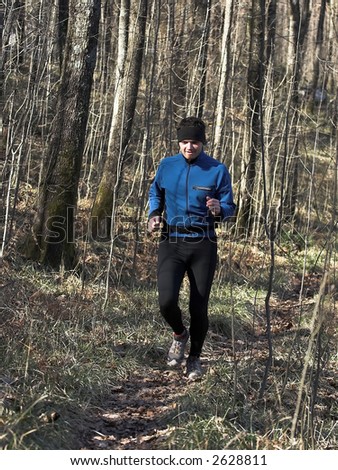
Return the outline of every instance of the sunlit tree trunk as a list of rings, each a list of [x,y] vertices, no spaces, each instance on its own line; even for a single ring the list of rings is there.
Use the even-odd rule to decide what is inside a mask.
[[[327,39],[328,54],[327,60],[333,63],[337,62],[337,55],[338,32],[336,27],[338,20],[338,0],[333,1],[327,6],[328,12],[327,16],[328,20],[327,22],[328,26],[325,32],[325,37],[329,39]],[[336,71],[334,67],[329,67],[329,70],[327,72],[328,76],[327,85],[328,90],[332,95],[337,97],[336,93],[337,87],[337,75]]]
[[[217,95],[215,125],[213,147],[213,155],[218,159],[222,159],[223,147],[223,142],[225,135],[225,113],[226,93],[229,69],[229,57],[231,29],[233,13],[233,0],[226,0],[223,11],[224,17],[223,23],[222,44],[219,77],[219,82]]]
[[[237,229],[239,235],[250,235],[254,218],[254,207],[253,194],[256,175],[256,167],[260,143],[260,105],[262,101],[262,72],[260,50],[262,46],[261,38],[262,36],[262,23],[263,19],[260,13],[259,3],[254,0],[252,0],[251,11],[249,60],[247,82],[248,104],[248,115],[247,122],[248,142],[247,157],[245,156],[242,163],[243,179],[241,183],[240,194],[240,201],[237,219]]]
[[[86,199],[94,197],[93,191],[97,186],[97,178],[101,173],[108,143],[110,123],[112,111],[112,103],[114,95],[115,79],[115,64],[117,53],[117,48],[118,36],[116,33],[119,23],[118,4],[109,0],[103,0],[101,10],[100,30],[96,65],[92,92],[86,140],[86,145],[84,153],[84,166],[82,176],[80,183],[80,196]]]
[[[265,24],[266,35],[265,39],[266,43],[265,53],[266,59],[266,72],[264,92],[264,112],[265,118],[266,136],[271,137],[274,133],[276,128],[275,115],[275,98],[274,94],[275,80],[275,69],[276,65],[275,60],[275,34],[277,17],[276,19],[276,0],[269,0],[267,6],[267,12]],[[266,145],[266,152],[265,156],[266,168],[266,180],[268,192],[272,194],[273,174],[274,166],[276,163],[276,158],[274,154],[269,152],[269,148],[268,141],[265,141]]]
[[[136,0],[132,5],[135,19],[133,29],[128,33],[126,29],[128,24],[123,21],[127,19],[126,3],[121,3],[120,21],[124,23],[120,30],[119,36],[121,43],[118,54],[117,75],[112,118],[107,154],[102,176],[92,210],[91,223],[91,232],[94,238],[101,237],[110,237],[114,215],[114,209],[121,179],[121,175],[130,138],[135,110],[141,73],[147,10],[147,0]],[[127,51],[126,46],[127,36],[128,40]]]
[[[155,100],[154,95],[156,87],[156,79],[155,75],[159,52],[158,45],[161,14],[161,0],[153,3],[148,26],[148,32],[153,31],[153,34],[147,34],[145,48],[146,52],[144,60],[146,65],[145,72],[147,79],[145,87],[145,94],[146,98],[144,112],[144,118],[142,124],[144,131],[142,142],[140,161],[140,169],[139,188],[136,195],[135,222],[135,234],[133,260],[133,270],[136,270],[137,256],[138,252],[143,245],[139,243],[142,237],[142,229],[144,226],[144,212],[147,199],[148,187],[147,182],[149,171],[150,161],[153,144],[152,139]]]
[[[186,90],[186,115],[203,117],[205,92],[206,72],[206,64],[208,49],[208,45],[210,25],[211,0],[204,0],[195,5],[195,9],[189,14],[193,16],[194,21],[193,22],[192,38],[194,38],[193,47],[197,50],[192,53],[194,56],[194,66],[190,67]]]

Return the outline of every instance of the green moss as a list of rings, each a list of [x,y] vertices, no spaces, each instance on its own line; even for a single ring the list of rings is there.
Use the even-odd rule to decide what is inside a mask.
[[[90,229],[92,237],[96,240],[100,234],[100,238],[108,238],[110,233],[111,227],[111,217],[113,202],[112,192],[108,184],[102,183],[99,187],[98,191],[93,207],[90,222]]]

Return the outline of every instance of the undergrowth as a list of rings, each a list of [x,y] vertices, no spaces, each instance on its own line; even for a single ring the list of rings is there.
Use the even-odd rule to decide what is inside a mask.
[[[264,395],[259,395],[268,356],[264,281],[268,268],[267,251],[245,247],[245,256],[237,249],[223,274],[221,266],[216,276],[210,303],[210,326],[202,358],[204,376],[200,382],[191,384],[178,374],[173,379],[176,389],[167,391],[160,403],[161,413],[153,409],[164,434],[150,446],[161,449],[337,449],[337,359],[335,305],[334,291],[327,290],[320,306],[324,319],[313,348],[304,386],[300,388],[305,356],[311,334],[311,318],[319,288],[319,276],[305,278],[307,297],[299,299],[299,264],[294,272],[291,261],[285,259],[277,266],[276,279],[280,280],[270,301],[273,358]],[[155,377],[161,384],[161,377],[167,377],[165,358],[171,334],[158,312],[156,284],[127,282],[109,286],[109,301],[103,309],[104,285],[95,278],[84,283],[76,273],[56,273],[44,271],[38,266],[14,257],[3,262],[1,322],[2,326],[1,355],[1,440],[3,449],[72,449],[87,448],[95,433],[95,424],[103,412],[112,411],[111,390],[124,393],[120,411],[137,398],[135,390],[140,394]],[[295,435],[291,435],[292,422],[295,418],[295,403],[300,393],[302,398]],[[188,284],[183,284],[181,306],[188,321]],[[145,410],[140,405],[137,412],[141,421]],[[220,249],[220,266],[226,262]],[[147,403],[147,414],[151,412],[151,398]],[[129,430],[135,439],[140,430]],[[137,377],[138,388],[132,388]],[[170,393],[170,406],[166,401]]]

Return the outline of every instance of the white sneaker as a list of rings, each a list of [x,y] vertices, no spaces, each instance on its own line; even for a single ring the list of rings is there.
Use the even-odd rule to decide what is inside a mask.
[[[178,336],[174,334],[173,342],[172,343],[168,353],[167,360],[167,364],[172,367],[179,365],[182,361],[184,357],[185,350],[189,337],[189,333],[186,329],[185,332],[181,334],[183,335]]]

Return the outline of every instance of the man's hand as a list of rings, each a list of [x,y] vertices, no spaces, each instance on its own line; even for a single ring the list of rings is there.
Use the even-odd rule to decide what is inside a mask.
[[[150,218],[148,222],[148,232],[151,233],[155,232],[160,230],[161,226],[161,216],[155,216],[151,218]]]
[[[211,198],[207,196],[207,200],[206,205],[210,211],[213,216],[217,216],[220,215],[221,211],[220,203],[218,199]]]

